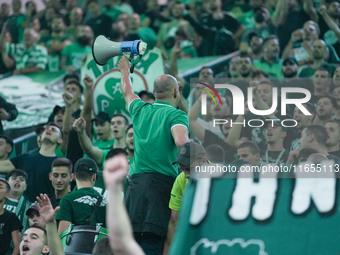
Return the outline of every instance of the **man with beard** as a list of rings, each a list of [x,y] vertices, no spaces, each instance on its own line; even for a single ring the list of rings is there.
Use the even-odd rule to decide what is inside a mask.
[[[40,72],[45,70],[47,65],[48,59],[48,54],[46,48],[36,44],[39,40],[39,34],[32,28],[26,28],[24,32],[24,36],[23,43],[18,44],[10,43],[6,43],[7,24],[5,24],[2,29],[0,37],[0,47],[2,54],[2,58],[4,63],[7,68],[11,68],[15,67],[13,74],[16,75],[26,74]]]
[[[62,51],[61,54],[62,55],[61,62],[61,68],[69,72],[72,72],[80,69],[83,57],[88,53],[92,53],[91,43],[92,45],[93,36],[94,38],[92,29],[88,26],[81,26],[77,32],[77,42],[72,44],[67,45]]]
[[[332,64],[327,63],[325,60],[325,56],[327,53],[327,47],[326,43],[322,40],[315,40],[312,45],[312,51],[313,57],[312,62],[310,65],[304,66],[301,67],[298,74],[299,77],[307,78],[312,77],[315,73],[317,69],[322,68],[327,69],[327,70],[330,74],[332,76],[336,69],[336,66]]]
[[[329,120],[325,125],[326,131],[327,129],[328,137],[326,143],[327,152],[338,157],[340,157],[340,122],[337,120]]]
[[[46,47],[48,52],[48,69],[50,72],[54,72],[59,71],[60,65],[60,58],[61,52],[64,48],[67,45],[71,43],[71,40],[64,34],[65,24],[63,19],[61,16],[57,16],[53,18],[51,26],[51,34],[41,38],[40,40],[40,44]]]
[[[51,194],[54,190],[49,180],[49,174],[53,160],[56,159],[55,152],[57,146],[61,144],[63,135],[61,129],[54,123],[49,123],[46,127],[42,135],[42,144],[39,152],[31,154],[23,154],[16,157],[10,160],[0,161],[0,168],[5,172],[9,172],[14,169],[23,169],[27,173],[28,177],[27,187],[26,194],[28,198],[31,202],[35,201],[36,196],[42,193]]]
[[[314,119],[313,124],[319,124],[324,126],[329,120],[333,119],[333,116],[336,110],[336,102],[335,98],[334,98],[329,95],[325,95],[325,96],[320,97],[317,102],[316,111],[316,115]]]
[[[254,67],[266,72],[269,74],[269,78],[282,78],[283,76],[281,71],[282,67],[282,59],[279,58],[280,48],[278,37],[274,35],[271,35],[266,38],[263,42],[262,46],[263,56],[261,59],[258,59],[254,60]]]

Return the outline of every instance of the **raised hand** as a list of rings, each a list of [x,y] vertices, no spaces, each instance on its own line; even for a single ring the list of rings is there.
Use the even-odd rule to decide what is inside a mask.
[[[79,118],[74,121],[72,126],[74,130],[78,133],[80,133],[84,131],[86,126],[86,122],[84,118],[82,117]]]
[[[128,160],[125,155],[120,155],[106,161],[104,166],[103,175],[105,184],[108,189],[112,188],[116,185],[120,183],[126,176],[128,172]]]
[[[71,106],[74,101],[74,97],[73,94],[72,94],[69,92],[65,91],[62,96],[64,101],[67,106]]]
[[[38,210],[40,215],[44,221],[44,222],[48,223],[50,222],[54,222],[56,213],[59,209],[60,208],[59,206],[54,209],[53,208],[49,198],[46,194],[40,194],[40,196],[37,196],[36,199],[35,204]]]
[[[86,74],[83,80],[84,84],[85,84],[86,88],[90,88],[91,89],[93,85],[93,81],[91,77],[87,75]]]
[[[119,71],[121,72],[121,73],[125,71],[129,72],[130,67],[130,63],[128,59],[127,60],[126,56],[123,56],[119,61],[117,66]]]

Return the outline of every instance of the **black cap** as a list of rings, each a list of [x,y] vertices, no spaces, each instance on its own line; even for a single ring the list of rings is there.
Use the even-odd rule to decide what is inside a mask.
[[[111,120],[111,116],[106,112],[104,112],[102,111],[98,113],[92,121],[98,121],[102,123],[106,122],[110,122]]]
[[[34,202],[32,205],[31,203],[31,205],[26,211],[26,215],[28,216],[32,214],[32,212],[34,212],[38,213],[39,216],[39,211]]]
[[[178,163],[184,166],[190,166],[192,162],[199,159],[199,160],[203,159],[206,155],[206,152],[202,145],[199,144],[195,142],[191,141],[181,146],[178,151],[176,161],[172,164]]]
[[[74,172],[85,171],[92,173],[96,173],[98,172],[98,168],[96,162],[90,158],[80,158],[75,164],[74,168]]]
[[[289,63],[298,65],[298,61],[293,57],[286,57],[288,58],[284,59],[283,64],[284,65],[289,62]]]
[[[48,119],[48,122],[54,122],[54,117],[60,112],[64,113],[65,111],[65,107],[62,107],[58,105],[56,105],[53,109],[53,110]]]

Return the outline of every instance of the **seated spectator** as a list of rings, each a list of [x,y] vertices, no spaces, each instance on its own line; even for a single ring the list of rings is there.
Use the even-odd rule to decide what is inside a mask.
[[[0,235],[0,254],[6,254],[10,247],[11,239],[14,245],[14,249],[12,254],[19,254],[20,232],[22,228],[22,224],[18,218],[15,214],[4,209],[4,205],[6,201],[10,191],[10,186],[8,182],[4,179],[0,178],[0,224],[1,228]]]
[[[4,208],[9,211],[15,213],[23,225],[23,232],[28,228],[28,218],[26,214],[25,214],[31,204],[27,198],[24,194],[27,188],[27,184],[28,176],[24,171],[19,169],[15,169],[8,174],[8,182],[11,188],[8,198],[5,203]]]
[[[93,187],[97,177],[98,169],[97,164],[91,158],[82,158],[77,161],[74,167],[74,175],[77,185],[77,190],[74,191],[64,196],[60,202],[60,210],[58,211],[56,219],[60,221],[58,229],[59,234],[60,234],[67,229],[69,224],[80,225],[94,225],[97,223],[102,223],[104,228],[106,225],[105,216],[106,210],[106,201],[102,199],[102,197]]]
[[[48,35],[40,39],[40,44],[46,47],[49,55],[48,56],[48,69],[50,72],[54,72],[59,71],[60,66],[60,62],[61,52],[64,48],[67,45],[71,43],[71,42],[68,37],[64,34],[65,24],[61,16],[57,16],[53,18],[51,26],[51,33]]]
[[[340,86],[340,66],[338,66],[334,73],[333,78],[333,86],[336,87]]]
[[[43,71],[46,69],[48,60],[48,54],[46,48],[36,44],[39,40],[39,34],[32,28],[26,28],[24,34],[24,40],[23,44],[5,43],[5,39],[4,37],[7,30],[7,25],[5,25],[2,30],[0,37],[0,48],[3,49],[2,54],[3,61],[7,68],[11,68],[15,66],[13,73],[14,75],[34,73]]]
[[[93,33],[92,29],[88,26],[83,26],[78,29],[76,34],[77,40],[76,42],[68,45],[62,50],[61,55],[62,55],[61,60],[61,69],[66,70],[64,71],[72,72],[80,69],[82,62],[83,59],[86,54],[92,52],[92,48],[91,47],[93,39]]]
[[[2,121],[12,121],[16,119],[18,115],[18,111],[15,105],[6,101],[1,95],[0,97],[0,135],[2,135],[4,131],[3,130],[3,126]]]

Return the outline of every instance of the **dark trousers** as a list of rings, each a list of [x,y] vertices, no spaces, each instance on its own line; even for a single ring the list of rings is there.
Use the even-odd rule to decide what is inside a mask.
[[[165,243],[165,238],[151,233],[134,233],[135,240],[137,241],[137,242],[142,248],[146,255],[162,255],[163,251],[164,241]]]

